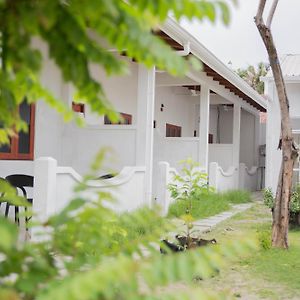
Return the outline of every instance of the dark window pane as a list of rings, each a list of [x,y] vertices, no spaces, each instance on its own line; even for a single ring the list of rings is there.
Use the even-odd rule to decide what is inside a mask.
[[[29,105],[25,102],[23,102],[20,106],[20,115],[23,121],[25,121],[28,125],[28,131],[27,133],[23,132],[19,132],[19,141],[18,143],[19,153],[25,154],[30,153],[30,109],[30,105]]]
[[[0,153],[10,153],[11,151],[11,145],[10,144],[6,144],[4,145],[0,145]]]
[[[29,133],[19,132],[19,153],[26,154],[30,153],[30,137]],[[29,128],[28,129],[29,131]]]

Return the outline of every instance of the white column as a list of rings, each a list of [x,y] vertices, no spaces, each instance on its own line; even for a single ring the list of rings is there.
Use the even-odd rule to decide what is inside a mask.
[[[235,180],[236,186],[237,189],[239,185],[239,173],[240,153],[240,134],[241,114],[241,106],[239,103],[235,103],[237,104],[234,104],[233,123],[233,165],[235,169],[236,176]]]
[[[201,85],[200,100],[200,113],[199,134],[199,159],[200,167],[203,167],[206,171],[207,173],[208,169],[208,146],[209,124],[209,119],[210,97],[210,91],[207,85]]]
[[[50,157],[42,157],[35,160],[34,165],[34,179],[33,210],[40,220],[44,220],[55,212],[56,206],[56,181],[57,161]]]
[[[254,160],[254,165],[257,166],[259,165],[259,154],[260,136],[260,132],[261,128],[260,119],[259,115],[254,115],[255,119],[255,123],[254,142],[254,155],[255,153]]]
[[[146,166],[144,200],[147,205],[151,206],[152,200],[152,179],[153,157],[153,124],[154,116],[155,82],[155,68],[148,70],[143,66],[139,64],[138,71],[137,117],[136,146],[136,166]]]

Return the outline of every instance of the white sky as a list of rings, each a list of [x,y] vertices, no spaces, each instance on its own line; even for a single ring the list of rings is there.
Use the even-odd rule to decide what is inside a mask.
[[[231,11],[232,13],[231,23],[228,28],[219,22],[213,26],[207,22],[201,23],[196,22],[188,23],[183,20],[182,25],[197,38],[207,48],[211,51],[221,60],[226,64],[231,61],[234,68],[241,67],[245,67],[251,64],[256,64],[261,61],[267,62],[267,55],[260,36],[254,23],[253,18],[256,13],[259,0],[238,0],[239,4],[237,8],[232,7]],[[273,20],[272,31],[279,54],[289,54],[300,53],[300,0],[280,0]],[[270,4],[272,0],[267,0]]]

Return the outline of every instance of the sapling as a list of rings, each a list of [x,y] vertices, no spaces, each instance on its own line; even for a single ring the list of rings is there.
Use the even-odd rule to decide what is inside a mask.
[[[201,171],[199,164],[190,158],[189,158],[180,162],[182,166],[182,174],[176,174],[173,179],[173,183],[169,184],[168,187],[171,193],[171,197],[176,201],[184,201],[187,203],[186,210],[185,214],[180,217],[184,222],[186,229],[186,248],[192,248],[196,245],[191,235],[195,232],[193,222],[195,221],[192,215],[192,206],[193,200],[197,199],[201,202],[201,195],[206,194],[214,191],[208,184],[208,177],[206,173]]]

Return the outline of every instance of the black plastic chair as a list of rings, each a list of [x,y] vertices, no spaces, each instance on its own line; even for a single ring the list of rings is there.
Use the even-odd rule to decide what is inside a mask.
[[[23,194],[23,196],[32,206],[33,200],[32,198],[28,198],[26,189],[25,188],[29,187],[33,188],[34,184],[34,177],[29,175],[18,174],[14,174],[6,177],[5,180],[7,180],[11,185],[17,189],[21,190]],[[18,225],[20,224],[19,217],[19,206],[15,206],[15,221]],[[11,204],[7,203],[6,202],[5,216],[8,217],[9,211]],[[27,224],[31,217],[25,216],[26,230],[28,230],[27,225]],[[24,207],[25,211],[26,213],[27,211],[27,207]]]

